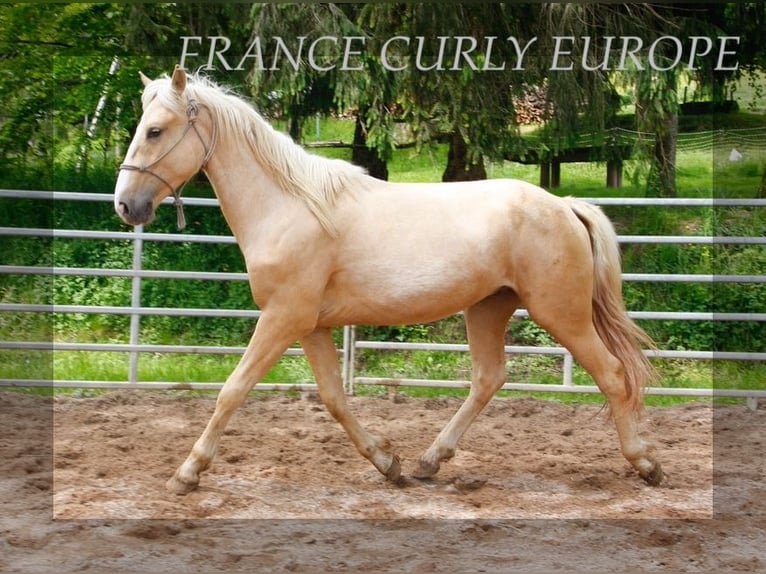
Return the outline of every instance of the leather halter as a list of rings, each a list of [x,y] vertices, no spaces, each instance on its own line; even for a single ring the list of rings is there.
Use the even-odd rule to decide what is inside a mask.
[[[194,100],[189,100],[186,111],[188,119],[187,125],[180,137],[173,145],[150,164],[141,166],[124,163],[119,166],[118,170],[136,171],[149,174],[157,179],[170,189],[174,198],[173,204],[177,210],[177,225],[180,230],[185,228],[186,222],[183,210],[183,203],[180,195],[183,188],[193,175],[176,189],[163,177],[151,169],[171,153],[183,140],[189,131],[193,130],[198,137],[206,153],[200,167],[197,172],[205,168],[213,153],[217,142],[218,127],[212,115],[213,123],[213,129],[212,140],[209,147],[205,142],[197,127],[196,122],[200,106],[208,107],[203,104],[199,104]]]

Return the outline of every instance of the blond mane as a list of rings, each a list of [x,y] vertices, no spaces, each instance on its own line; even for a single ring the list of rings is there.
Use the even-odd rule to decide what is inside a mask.
[[[332,218],[333,208],[342,194],[348,193],[366,172],[363,168],[342,160],[326,158],[308,153],[288,136],[276,130],[248,103],[225,88],[198,74],[188,75],[186,97],[208,107],[218,124],[219,135],[233,139],[233,145],[246,144],[252,152],[255,160],[269,173],[284,191],[303,200],[311,212],[327,232],[334,236],[338,233]],[[143,94],[143,106],[156,97],[165,107],[183,113],[186,105],[172,88],[169,77],[163,77],[148,86]]]

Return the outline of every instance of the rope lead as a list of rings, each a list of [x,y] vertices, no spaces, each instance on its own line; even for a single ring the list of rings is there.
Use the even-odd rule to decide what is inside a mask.
[[[183,206],[183,202],[180,196],[180,189],[174,193],[174,199],[173,204],[176,208],[177,214],[177,226],[179,230],[183,230],[186,226],[186,221]]]

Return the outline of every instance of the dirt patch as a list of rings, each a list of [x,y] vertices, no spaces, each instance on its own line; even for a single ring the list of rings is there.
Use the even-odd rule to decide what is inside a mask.
[[[646,487],[622,457],[613,426],[595,406],[574,406],[525,398],[495,399],[469,430],[455,456],[432,481],[405,478],[399,486],[390,484],[360,455],[314,395],[254,397],[237,414],[227,430],[218,457],[196,491],[183,498],[164,492],[164,482],[183,460],[213,411],[214,399],[156,392],[118,391],[96,398],[44,398],[0,392],[6,426],[0,447],[7,462],[0,489],[2,500],[0,570],[70,571],[88,568],[119,570],[343,570],[500,571],[515,568],[610,570],[762,570],[766,508],[762,436],[766,435],[766,411],[695,403],[666,409],[649,409],[643,424],[645,435],[656,443],[668,478],[660,488]],[[351,408],[367,428],[390,439],[407,472],[459,406],[459,400],[351,398]]]

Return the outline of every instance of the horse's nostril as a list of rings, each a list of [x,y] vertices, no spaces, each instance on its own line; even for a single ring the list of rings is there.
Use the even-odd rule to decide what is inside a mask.
[[[129,215],[129,210],[128,206],[124,202],[120,202],[118,206],[119,213],[120,215],[125,216]]]

